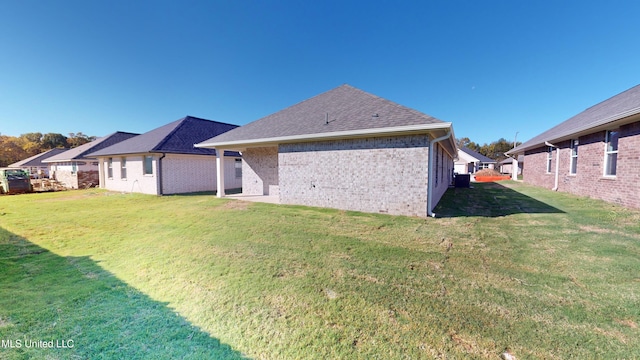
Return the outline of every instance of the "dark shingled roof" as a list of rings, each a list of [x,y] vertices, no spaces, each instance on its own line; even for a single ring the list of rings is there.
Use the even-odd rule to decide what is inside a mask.
[[[548,142],[567,140],[573,136],[580,134],[586,135],[591,130],[599,128],[627,118],[634,115],[640,114],[640,84],[589,108],[554,127],[538,135],[508,152],[509,154],[520,153],[526,150],[538,147]]]
[[[95,140],[51,157],[43,161],[45,163],[73,161],[80,160],[92,160],[92,158],[89,154],[96,151],[110,146],[138,135],[138,134],[123,132],[116,132],[104,137],[99,138]]]
[[[219,143],[250,140],[329,133],[336,132],[384,128],[441,123],[446,123],[431,116],[382,98],[345,84],[238,128],[203,142],[199,146],[205,146],[210,143]]]
[[[460,147],[459,150],[460,150],[471,156],[484,163],[496,163],[496,161],[481,154],[473,150],[466,147]]]
[[[23,167],[46,167],[49,165],[42,162],[51,157],[61,153],[70,150],[66,148],[54,148],[17,162],[9,165],[8,167],[16,168]]]
[[[239,126],[190,116],[187,116],[183,118],[114,145],[92,153],[91,156],[104,156],[130,154],[145,153],[169,153],[182,154],[215,155],[215,149],[195,148],[194,144],[223,133]]]

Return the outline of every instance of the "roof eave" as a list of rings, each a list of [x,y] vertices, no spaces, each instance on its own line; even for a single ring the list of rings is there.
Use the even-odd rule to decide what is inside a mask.
[[[555,143],[573,139],[582,136],[591,134],[600,131],[611,129],[612,125],[620,126],[635,122],[640,121],[640,107],[608,117],[595,124],[588,125],[573,131],[570,133],[566,133],[549,138],[527,145],[526,143],[506,152],[506,154],[521,154],[528,150],[534,149],[545,145],[545,142]],[[523,148],[522,145],[526,145]]]
[[[194,145],[195,147],[208,148],[223,148],[229,150],[240,150],[252,147],[268,146],[286,143],[306,142],[328,140],[336,140],[350,138],[359,138],[375,136],[383,136],[404,135],[435,132],[441,130],[445,132],[450,129],[453,134],[452,124],[448,122],[380,128],[342,131],[312,134],[295,135],[287,136],[242,140],[215,142],[204,142]]]

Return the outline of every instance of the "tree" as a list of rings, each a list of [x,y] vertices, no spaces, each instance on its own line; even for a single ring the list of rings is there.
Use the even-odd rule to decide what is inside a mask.
[[[8,136],[0,136],[0,167],[5,167],[10,164],[24,159],[30,157],[26,152],[21,146],[19,138]]]
[[[28,156],[32,156],[37,154],[41,152],[42,146],[42,137],[43,137],[42,133],[35,132],[33,133],[28,133],[20,135],[19,139],[21,143],[21,147],[27,152]]]
[[[49,150],[55,148],[63,148],[68,147],[67,138],[61,134],[57,133],[48,133],[43,135],[42,142],[42,150]]]
[[[499,140],[495,141],[490,144],[485,144],[481,147],[479,152],[484,155],[490,158],[499,162],[507,158],[505,153],[513,148],[513,143],[509,141],[504,138],[500,138]]]
[[[463,137],[465,138],[456,139],[456,143],[458,147],[465,147],[475,151],[479,151],[480,150],[480,146],[474,142],[473,142],[467,137]]]
[[[95,136],[88,136],[82,133],[83,132],[79,132],[77,133],[69,133],[69,137],[66,140],[69,147],[73,148],[95,140]]]

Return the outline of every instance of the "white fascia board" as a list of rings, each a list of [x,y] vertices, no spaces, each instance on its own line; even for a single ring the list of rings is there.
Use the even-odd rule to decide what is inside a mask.
[[[205,148],[221,148],[230,149],[266,145],[271,145],[283,143],[302,142],[324,140],[331,140],[347,138],[388,135],[394,135],[418,133],[427,133],[434,130],[447,130],[451,128],[451,122],[443,122],[445,123],[425,124],[404,126],[380,128],[342,131],[288,136],[242,140],[222,142],[201,143],[193,145],[196,147]]]
[[[636,115],[640,115],[640,107],[637,107],[630,110],[611,116],[605,118],[593,124],[586,125],[573,130],[570,132],[561,133],[553,138],[544,140],[546,142],[551,142],[553,143],[568,140],[593,133],[611,127],[611,125],[617,122],[619,126],[625,125],[640,120]],[[525,151],[539,147],[545,143],[543,142],[539,142],[523,147],[519,146],[510,150],[505,154],[524,154]]]

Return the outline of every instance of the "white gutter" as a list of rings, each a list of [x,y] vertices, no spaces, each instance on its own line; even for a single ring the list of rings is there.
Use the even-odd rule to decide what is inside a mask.
[[[414,133],[419,133],[431,130],[443,130],[451,128],[451,122],[443,122],[441,123],[436,123],[391,127],[330,132],[311,134],[293,135],[267,138],[263,138],[217,142],[202,142],[193,146],[200,148],[212,148],[219,147],[231,150],[235,147],[260,146],[260,145],[281,143],[307,141],[323,140],[344,138],[363,137],[371,135],[388,135]]]
[[[435,178],[433,165],[434,151],[434,145],[450,137],[452,133],[450,128],[445,135],[434,139],[429,142],[428,167],[428,184],[427,193],[427,215],[435,218],[436,214],[432,212],[433,194],[434,180]]]
[[[559,187],[559,173],[560,153],[560,149],[558,146],[554,145],[547,141],[545,141],[545,145],[551,147],[556,148],[556,162],[555,177],[554,188],[552,188],[552,191],[557,191]]]

